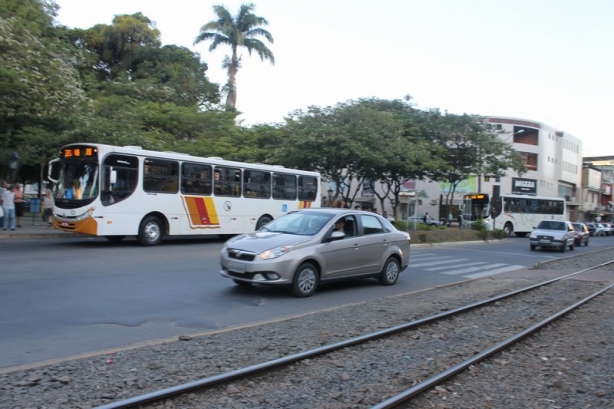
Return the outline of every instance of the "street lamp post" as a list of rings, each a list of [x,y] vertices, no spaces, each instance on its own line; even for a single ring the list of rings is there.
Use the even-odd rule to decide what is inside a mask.
[[[19,166],[20,161],[20,157],[18,153],[14,151],[9,155],[8,165],[10,173],[10,183],[11,185],[15,183],[17,177],[17,173]]]
[[[328,194],[328,207],[332,207],[332,202],[331,204],[333,192],[332,188],[329,188],[327,192]]]

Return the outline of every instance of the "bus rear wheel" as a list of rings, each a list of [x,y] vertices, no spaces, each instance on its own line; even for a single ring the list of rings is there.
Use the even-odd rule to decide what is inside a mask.
[[[164,233],[164,227],[159,217],[153,216],[147,216],[141,223],[139,230],[137,239],[139,243],[143,246],[155,246],[159,244],[162,240]]]
[[[511,223],[508,222],[504,225],[503,230],[506,234],[507,238],[508,237],[512,234],[513,230],[513,227]]]

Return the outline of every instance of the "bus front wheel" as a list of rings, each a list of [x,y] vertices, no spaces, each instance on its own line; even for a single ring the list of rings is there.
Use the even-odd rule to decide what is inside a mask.
[[[261,217],[260,218],[256,225],[256,231],[261,229],[264,226],[269,223],[273,220],[272,218],[266,215]]]
[[[143,246],[155,246],[159,244],[162,240],[164,233],[164,229],[163,225],[161,221],[158,217],[154,216],[147,216],[141,223],[139,228],[138,239],[139,244]]]

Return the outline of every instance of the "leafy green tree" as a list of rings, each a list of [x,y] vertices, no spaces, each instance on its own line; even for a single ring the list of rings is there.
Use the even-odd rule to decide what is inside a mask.
[[[445,193],[445,206],[448,212],[458,184],[472,176],[488,174],[492,177],[500,177],[505,176],[507,170],[511,168],[521,174],[526,171],[526,166],[520,154],[514,150],[511,144],[502,140],[497,131],[491,129],[484,118],[472,115],[458,115],[443,113],[438,110],[431,110],[424,113],[421,124],[424,134],[435,146],[439,147],[441,156],[445,159],[446,165],[428,172],[431,179],[440,182],[447,182],[449,187]]]
[[[209,22],[201,27],[200,32],[194,40],[194,45],[206,41],[212,41],[208,51],[214,51],[220,45],[231,46],[231,56],[226,56],[223,62],[223,68],[227,69],[228,76],[226,105],[226,109],[230,111],[236,110],[237,93],[236,76],[241,66],[241,58],[238,54],[238,47],[245,47],[249,53],[256,52],[262,61],[269,60],[273,65],[275,61],[273,53],[258,37],[262,36],[271,43],[274,41],[272,35],[260,26],[269,25],[267,20],[254,14],[255,7],[252,3],[242,5],[234,18],[225,7],[220,5],[214,5],[213,10],[218,19]]]
[[[89,53],[89,68],[95,72],[99,81],[123,79],[132,79],[132,64],[138,52],[144,47],[150,47],[159,48],[161,44],[159,31],[151,20],[140,12],[129,15],[118,15],[114,17],[112,25],[100,24],[85,30],[76,29],[71,32],[73,44],[81,48]]]
[[[396,219],[403,183],[409,179],[424,179],[429,172],[446,164],[437,156],[438,149],[431,142],[425,139],[418,124],[421,111],[414,108],[410,102],[411,96],[406,96],[403,100],[359,99],[360,104],[378,111],[381,115],[385,115],[385,121],[388,126],[378,126],[379,132],[375,132],[372,140],[375,144],[370,149],[381,151],[381,156],[374,162],[363,169],[364,175],[369,179],[380,183],[383,190],[373,190],[380,203],[380,208],[384,209],[387,200],[393,209],[393,215]],[[396,127],[394,132],[386,131],[393,123]]]
[[[220,101],[219,88],[216,84],[211,83],[206,76],[207,64],[200,61],[200,56],[187,48],[173,45],[167,45],[162,47],[145,46],[140,48],[135,52],[131,66],[132,79],[136,83],[142,82],[141,88],[143,93],[152,88],[160,90],[169,96],[151,99],[163,102],[171,102],[177,105],[186,106],[198,106],[206,110],[216,109]]]
[[[52,23],[56,8],[52,2],[43,2],[27,0],[22,2],[7,1],[0,3],[0,56],[2,63],[0,70],[0,144],[4,152],[15,150],[19,152],[24,169],[39,168],[41,173],[48,158],[56,155],[56,150],[64,140],[64,132],[73,127],[87,109],[89,102],[80,86],[78,73],[71,64],[71,49],[60,40]],[[21,177],[37,177],[30,174],[26,175],[22,173]]]

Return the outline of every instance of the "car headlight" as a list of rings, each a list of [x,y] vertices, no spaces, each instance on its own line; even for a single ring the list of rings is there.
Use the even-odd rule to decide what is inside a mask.
[[[259,254],[258,257],[262,260],[267,260],[274,259],[280,257],[285,254],[286,254],[292,250],[293,246],[282,246],[267,250],[266,250]]]

